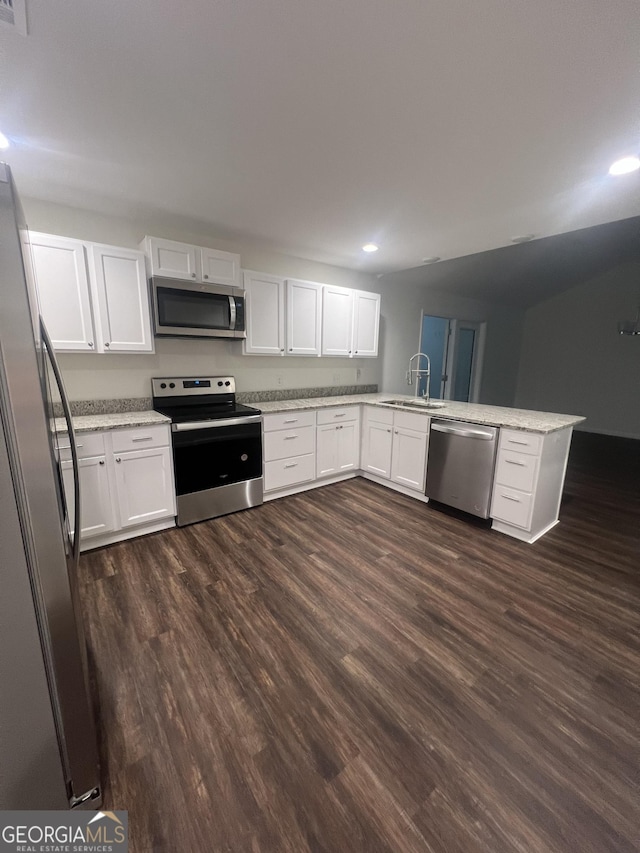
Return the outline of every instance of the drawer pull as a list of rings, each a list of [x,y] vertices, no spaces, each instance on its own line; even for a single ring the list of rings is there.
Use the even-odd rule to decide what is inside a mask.
[[[506,499],[511,501],[520,503],[522,501],[521,500],[515,497],[502,493],[502,497]]]
[[[334,417],[338,418],[339,417],[343,417],[347,414],[343,412],[341,413],[336,413],[335,412]]]
[[[504,459],[506,463],[522,467],[526,467],[526,463],[525,462],[508,459]]]
[[[298,463],[287,463],[289,464],[285,464],[284,468],[286,469],[290,468],[297,467]]]
[[[286,424],[295,423],[299,420],[296,418],[292,418],[294,419],[288,419],[284,420],[285,425]]]
[[[132,442],[141,442],[148,441],[152,440],[153,436],[147,436],[145,437],[134,438],[133,437]]]
[[[514,443],[518,445],[529,446],[530,442],[526,440],[521,440],[509,438],[508,441],[510,443]]]
[[[290,435],[284,436],[284,439],[282,440],[289,440],[296,439],[299,437],[296,433],[296,435]]]
[[[71,449],[71,445],[59,445],[58,449],[60,450],[67,449]],[[76,447],[78,448],[82,448],[83,444],[76,443]]]

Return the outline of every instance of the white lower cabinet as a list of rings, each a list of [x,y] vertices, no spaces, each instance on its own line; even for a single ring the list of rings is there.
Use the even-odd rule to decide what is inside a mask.
[[[264,489],[266,493],[284,489],[289,489],[311,481],[315,478],[316,458],[315,432],[316,416],[315,410],[302,412],[284,413],[264,416]]]
[[[117,501],[120,528],[124,528],[156,521],[173,514],[175,502],[173,484],[171,451],[169,447],[160,447],[114,454]]]
[[[379,409],[375,407],[365,407],[365,417],[363,435],[362,469],[381,478],[387,479],[404,487],[424,494],[425,485],[429,422],[428,416],[409,412],[395,412],[389,409]]]
[[[349,471],[356,470],[360,467],[360,426],[359,407],[342,407],[338,409],[319,410],[317,417],[318,424],[316,436],[317,452],[316,476],[321,477],[345,473]]]
[[[111,493],[105,456],[79,459],[79,479],[81,502],[81,541],[114,530],[114,519]],[[73,526],[75,507],[73,481],[73,469],[71,461],[62,461],[61,465],[68,515]]]
[[[79,479],[81,502],[81,549],[92,548],[173,525],[175,516],[175,491],[169,426],[165,424],[76,434],[76,445],[79,458]],[[67,436],[63,436],[59,443],[60,465],[69,519],[74,518],[73,470]]]

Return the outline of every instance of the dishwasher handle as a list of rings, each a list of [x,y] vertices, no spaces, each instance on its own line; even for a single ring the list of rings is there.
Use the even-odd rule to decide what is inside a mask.
[[[489,441],[495,439],[495,433],[481,430],[477,430],[466,428],[458,428],[436,423],[432,423],[431,427],[431,431],[435,431],[473,439]]]

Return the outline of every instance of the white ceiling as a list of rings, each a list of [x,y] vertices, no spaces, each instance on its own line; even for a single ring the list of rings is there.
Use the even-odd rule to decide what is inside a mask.
[[[613,159],[640,150],[640,6],[636,0],[246,0],[111,0],[28,1],[29,37],[0,28],[0,129],[14,141],[4,158],[13,165],[22,194],[109,213],[139,217],[168,211],[206,226],[218,236],[253,239],[290,254],[378,272],[413,267],[429,254],[449,258],[506,245],[514,234],[550,235],[640,214],[640,174],[611,179],[606,172]],[[369,239],[381,244],[376,256],[365,256],[360,247]]]

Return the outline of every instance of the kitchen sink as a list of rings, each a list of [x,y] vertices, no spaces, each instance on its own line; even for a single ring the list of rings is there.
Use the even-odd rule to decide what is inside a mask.
[[[424,409],[436,409],[445,407],[445,402],[437,400],[433,400],[427,401],[418,399],[414,400],[401,400],[391,399],[380,401],[384,404],[393,405],[407,408]]]

